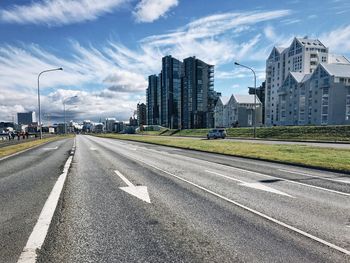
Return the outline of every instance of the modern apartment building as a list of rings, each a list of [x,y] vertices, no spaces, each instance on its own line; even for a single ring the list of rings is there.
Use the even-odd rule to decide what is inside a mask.
[[[138,124],[139,126],[144,125],[146,125],[147,121],[147,111],[146,104],[142,103],[138,103],[137,106],[137,116]]]
[[[312,74],[307,74],[290,72],[279,91],[279,104],[281,109],[279,118],[281,125],[350,125],[350,64],[345,57],[339,56],[338,57],[332,56],[337,59],[332,61],[338,63],[320,63]]]
[[[161,126],[168,127],[174,129],[181,128],[182,119],[181,118],[182,114],[181,107],[182,95],[181,84],[183,73],[183,63],[169,55],[162,58],[161,97]]]
[[[265,104],[265,124],[268,126],[275,125],[279,125],[280,108],[278,98],[278,90],[290,72],[297,72],[307,74],[313,73],[319,63],[328,63],[329,57],[328,50],[318,39],[310,39],[305,37],[303,38],[294,38],[290,46],[286,48],[274,47],[266,62],[266,81]]]
[[[19,125],[29,125],[35,122],[36,122],[36,117],[35,112],[31,111],[32,112],[17,113],[17,121]]]
[[[158,76],[154,75],[149,76],[148,81],[148,87],[146,92],[147,102],[147,125],[159,125],[170,128],[177,129],[199,128],[214,127],[214,111],[216,102],[221,94],[214,91],[214,66],[208,64],[194,57],[187,58],[182,62],[170,56],[162,57],[162,71]]]
[[[116,119],[114,118],[106,118],[105,121],[105,131],[108,132],[112,132],[116,131],[114,129],[114,125],[116,121]]]
[[[225,103],[224,103],[220,97],[215,108],[215,127],[226,127],[224,128],[233,127],[249,127],[254,126],[254,113],[255,115],[256,126],[262,126],[262,104],[257,96],[256,100],[256,104],[254,104],[254,95],[231,95],[230,99]],[[256,105],[256,107],[253,106]]]
[[[160,76],[154,75],[152,75],[148,77],[148,87],[146,93],[147,115],[147,124],[150,125],[159,125],[160,123],[160,109],[161,105],[160,94],[161,90],[160,85]]]
[[[206,63],[194,57],[185,58],[184,60],[183,95],[183,129],[214,127],[214,114],[215,104],[218,98],[218,94],[214,90],[214,66]]]

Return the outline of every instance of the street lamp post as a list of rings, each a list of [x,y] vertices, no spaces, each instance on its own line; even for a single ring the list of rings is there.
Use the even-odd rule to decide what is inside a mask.
[[[240,66],[244,68],[248,69],[252,71],[254,76],[254,112],[253,117],[254,133],[254,138],[256,138],[256,95],[257,97],[256,92],[256,75],[255,71],[251,68],[247,66],[241,64],[237,62],[234,62],[235,65]]]
[[[40,129],[40,139],[42,139],[42,130],[41,117],[41,113],[40,96],[40,76],[44,73],[50,72],[53,71],[63,70],[63,68],[54,68],[56,69],[45,70],[39,73],[38,76],[37,80],[38,88],[38,113],[39,117],[38,115],[39,120],[38,121],[40,122],[38,122]]]
[[[63,100],[64,117],[64,134],[68,133],[67,132],[66,123],[66,108],[65,110],[66,101],[71,99],[74,98],[78,97],[77,94],[76,96],[70,97]]]

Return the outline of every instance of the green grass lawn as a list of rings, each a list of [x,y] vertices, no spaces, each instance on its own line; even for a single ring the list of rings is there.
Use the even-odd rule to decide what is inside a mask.
[[[73,137],[73,135],[59,135],[61,136],[56,136],[45,138],[44,138],[41,140],[37,140],[25,142],[13,145],[11,145],[3,147],[0,148],[0,158],[13,154],[17,152],[21,151],[49,142],[70,137]]]
[[[183,148],[238,156],[256,158],[264,160],[284,162],[294,164],[307,165],[309,166],[350,172],[350,151],[343,149],[324,148],[318,147],[313,147],[301,145],[272,145],[253,143],[236,142],[224,140],[202,140],[187,138],[175,138],[163,136],[140,136],[128,135],[108,134],[98,135],[98,136],[151,143],[162,145],[178,147]]]
[[[350,142],[350,126],[278,126],[276,127],[265,127],[257,128],[257,138],[266,139],[298,140],[304,140],[339,141],[345,141]],[[228,137],[241,138],[253,138],[253,128],[227,128],[226,130]],[[188,136],[205,137],[209,129],[190,129],[186,130],[180,130],[173,135],[180,136]]]

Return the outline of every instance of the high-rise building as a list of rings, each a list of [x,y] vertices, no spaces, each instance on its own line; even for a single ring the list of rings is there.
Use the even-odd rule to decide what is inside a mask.
[[[150,125],[158,125],[160,122],[159,113],[160,115],[160,83],[159,76],[155,75],[152,75],[148,77],[148,87],[146,93],[147,113],[147,124]]]
[[[116,121],[116,119],[114,118],[106,118],[105,121],[105,128],[106,132],[112,132],[116,131],[114,129],[114,125]]]
[[[307,74],[312,73],[320,62],[327,63],[329,58],[328,50],[318,39],[310,39],[305,37],[303,38],[294,38],[290,46],[286,48],[274,47],[266,62],[266,81],[265,104],[265,124],[268,126],[279,124],[279,111],[278,90],[282,85],[283,81],[287,78],[289,72],[297,72]]]
[[[17,121],[19,125],[28,125],[33,123],[36,122],[35,112],[31,111],[32,112],[17,113]]]
[[[138,124],[139,126],[144,125],[146,125],[147,119],[147,111],[146,104],[142,103],[138,103],[137,106],[137,116]]]
[[[208,64],[194,57],[190,57],[185,59],[184,60],[183,93],[182,99],[183,97],[183,128],[187,129],[196,128],[206,128],[214,126],[214,111],[216,102],[218,97],[214,90],[214,66]]]
[[[177,129],[181,128],[182,122],[182,103],[182,87],[181,83],[183,74],[183,63],[169,55],[162,58],[161,87],[161,126],[168,127],[173,129]]]

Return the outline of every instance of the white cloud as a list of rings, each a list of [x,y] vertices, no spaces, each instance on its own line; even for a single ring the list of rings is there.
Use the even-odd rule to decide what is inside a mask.
[[[276,41],[277,37],[277,35],[276,35],[274,27],[273,27],[270,25],[264,28],[264,33],[265,37],[271,41]]]
[[[135,17],[137,22],[152,22],[160,18],[160,17],[164,17],[168,11],[172,8],[177,6],[178,4],[178,0],[141,0],[137,6],[136,7],[134,12],[133,13]]]
[[[174,54],[181,58],[188,56],[196,56],[212,64],[218,64],[225,63],[234,59],[240,59],[244,57],[247,59],[255,57],[249,55],[252,49],[256,49],[260,36],[259,34],[244,42],[238,43],[236,37],[248,31],[250,27],[258,23],[284,17],[291,12],[288,10],[274,10],[276,11],[229,13],[217,14],[204,17],[194,21],[169,33],[150,36],[145,38],[140,41],[141,45],[154,50],[161,50],[165,53],[170,54]]]
[[[250,70],[239,67],[235,67],[232,71],[217,71],[215,74],[215,78],[219,80],[231,80],[248,78],[252,78],[252,73]],[[260,80],[264,80],[265,78],[265,69],[263,68],[256,68],[255,71],[258,79]]]
[[[345,54],[343,53],[349,53],[350,51],[350,25],[347,26],[343,26],[336,29],[332,31],[325,33],[320,36],[320,40],[327,46],[330,47],[331,51],[333,52]]]
[[[96,20],[99,16],[110,13],[123,4],[130,0],[101,0],[97,1],[93,0],[81,0],[77,1],[67,0],[43,0],[41,1],[34,1],[28,5],[16,5],[4,10],[0,10],[0,20],[11,23],[25,24],[29,23],[36,24],[42,24],[42,23],[55,26],[87,21]]]
[[[20,46],[0,45],[0,90],[5,92],[0,92],[0,117],[12,114],[19,110],[36,110],[36,85],[37,75],[40,71],[51,68],[64,67],[64,72],[53,72],[42,76],[41,81],[43,108],[43,112],[50,112],[58,118],[62,117],[62,99],[69,96],[79,95],[79,104],[77,109],[72,109],[72,116],[96,120],[100,118],[115,116],[122,119],[126,119],[139,100],[144,101],[148,75],[158,73],[161,68],[161,57],[170,54],[182,60],[189,56],[196,56],[206,62],[218,67],[237,60],[242,62],[252,60],[265,60],[269,51],[261,42],[263,35],[258,32],[256,24],[284,17],[289,14],[289,10],[276,10],[276,11],[229,13],[212,15],[192,21],[186,25],[166,34],[150,36],[140,40],[137,48],[131,49],[125,46],[118,41],[109,40],[104,47],[98,49],[91,45],[87,47],[82,46],[77,42],[71,41],[70,57],[62,58],[53,53],[34,45],[24,45]],[[247,76],[247,72],[235,70],[232,77],[237,78]],[[215,78],[225,78],[225,73],[217,72]],[[16,97],[12,94],[21,94]]]

